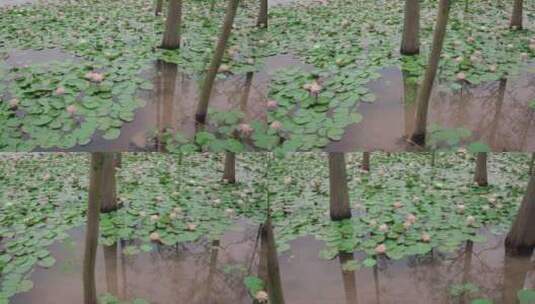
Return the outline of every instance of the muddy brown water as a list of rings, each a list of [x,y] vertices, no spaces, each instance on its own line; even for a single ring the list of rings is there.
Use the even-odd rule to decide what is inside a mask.
[[[154,245],[152,252],[128,256],[123,254],[124,243],[114,247],[99,247],[97,253],[96,272],[97,294],[109,292],[121,299],[143,298],[151,303],[166,304],[177,303],[200,304],[253,303],[243,283],[244,276],[251,275],[262,277],[268,285],[278,287],[276,291],[268,290],[273,299],[272,303],[315,304],[334,303],[345,304],[368,303],[468,303],[475,298],[490,298],[496,303],[515,303],[517,290],[535,287],[535,268],[530,258],[514,258],[504,256],[503,236],[487,233],[487,242],[464,245],[456,252],[445,254],[436,251],[425,256],[414,256],[397,261],[381,259],[376,267],[360,269],[356,271],[342,271],[341,263],[355,258],[359,260],[364,259],[362,253],[347,254],[330,261],[320,259],[317,254],[324,246],[323,242],[310,237],[301,237],[289,243],[292,249],[266,259],[264,248],[274,248],[274,244],[264,243],[264,236],[257,243],[258,226],[243,221],[224,234],[218,244],[207,241],[173,247]],[[76,229],[71,234],[70,241],[54,244],[51,252],[58,262],[50,269],[37,268],[30,276],[36,285],[31,291],[15,296],[11,303],[16,304],[37,303],[44,304],[83,303],[83,285],[82,274],[84,229]],[[453,297],[449,291],[453,285],[472,283],[480,288],[475,294]]]
[[[475,87],[467,85],[457,92],[435,89],[431,99],[428,125],[436,124],[444,128],[462,128],[470,130],[472,134],[465,142],[484,141],[495,151],[535,151],[535,111],[528,105],[535,97],[535,74],[526,72],[506,80],[487,83]],[[98,132],[88,145],[75,147],[67,151],[163,151],[160,134],[164,131],[179,132],[191,137],[195,132],[194,118],[200,81],[182,73],[175,64],[156,62],[143,72],[143,76],[153,80],[154,90],[149,93],[140,93],[140,97],[147,102],[146,106],[137,110],[133,121],[123,125],[119,138],[112,141],[104,140]],[[415,100],[404,93],[415,88],[404,84],[404,76],[398,68],[388,68],[381,71],[382,78],[367,85],[377,98],[374,103],[361,103],[357,110],[364,116],[361,122],[347,127],[342,140],[331,143],[326,147],[327,151],[351,152],[360,150],[413,151],[418,150],[406,142],[405,138],[412,131],[415,112]],[[246,114],[246,121],[265,120],[265,105],[267,98],[268,86],[272,76],[281,68],[294,67],[311,68],[291,54],[281,54],[267,58],[265,67],[262,71],[245,75],[229,75],[216,81],[209,106],[219,110],[242,109]],[[18,51],[8,54],[6,61],[9,65],[21,65],[71,57],[57,50],[37,51]]]

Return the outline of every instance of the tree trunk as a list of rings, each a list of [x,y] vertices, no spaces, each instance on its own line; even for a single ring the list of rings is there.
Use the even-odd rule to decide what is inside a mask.
[[[414,55],[419,53],[419,41],[420,19],[420,7],[419,0],[405,0],[404,17],[404,21],[402,39],[401,46],[400,50],[401,54],[408,55]]]
[[[416,81],[411,77],[409,72],[403,70],[402,72],[404,95],[403,101],[404,115],[404,126],[405,128],[403,136],[408,139],[412,133],[414,129],[414,121],[416,105],[416,100],[418,89],[418,85]]]
[[[116,152],[114,155],[114,162],[115,160],[114,167],[117,168],[122,168],[122,156],[121,152]]]
[[[346,263],[351,261],[355,261],[353,253],[339,252],[338,256],[339,260],[342,270],[342,276],[346,301],[346,304],[358,304],[357,297],[356,280],[355,271],[351,270],[344,270],[343,267]]]
[[[363,152],[362,155],[363,159],[362,157],[361,169],[366,171],[370,171],[370,160],[371,152]]]
[[[523,0],[514,0],[514,3],[510,25],[511,28],[515,27],[517,29],[522,29],[523,27]]]
[[[496,144],[496,138],[499,121],[504,101],[507,83],[507,79],[501,79],[499,83],[497,100],[496,105],[496,109],[493,120],[491,124],[489,135],[489,139],[488,141],[489,145],[492,150],[496,149],[497,151]]]
[[[263,268],[262,272],[264,275],[263,279],[266,285],[269,301],[270,304],[283,304],[285,303],[282,286],[277,252],[273,230],[271,222],[271,217],[269,214],[266,222],[262,225],[261,236],[261,260],[263,265],[259,265]]]
[[[166,21],[166,26],[161,47],[162,48],[171,50],[180,48],[180,39],[182,12],[182,0],[169,0],[168,13]]]
[[[470,282],[470,276],[472,260],[473,250],[473,242],[469,240],[467,242],[466,240],[466,245],[464,255],[464,262],[463,269],[462,282],[460,282],[464,285]],[[464,293],[462,297],[462,304],[466,304],[470,303],[469,300],[469,293]]]
[[[156,3],[155,11],[155,15],[158,16],[161,14],[163,5],[163,0],[157,0]]]
[[[231,152],[225,152],[224,169],[223,180],[225,180],[230,183],[234,183],[236,182],[235,171],[235,153]]]
[[[530,260],[530,257],[512,257],[507,255],[504,257],[503,272],[503,295],[502,302],[507,304],[512,303],[519,303],[517,295],[518,291],[523,289],[525,285],[528,274],[532,267]],[[522,302],[525,303],[530,303],[528,302]]]
[[[529,175],[535,175],[535,152],[533,152],[532,155],[529,167],[529,172],[528,170]]]
[[[99,188],[101,200],[100,205],[100,212],[105,213],[117,210],[116,183],[115,171],[116,159],[116,153],[108,152],[104,152],[102,153],[98,153],[102,165],[99,171],[95,172],[96,182],[100,183]]]
[[[117,260],[118,244],[114,243],[113,245],[107,246],[103,246],[104,259],[105,267],[105,274],[107,287],[107,291],[111,294],[117,297],[119,296],[118,291],[118,265]]]
[[[228,4],[226,10],[225,19],[220,33],[218,42],[209,67],[203,82],[202,88],[196,114],[196,121],[200,124],[204,124],[206,120],[208,105],[214,81],[223,57],[227,42],[231,32],[232,26],[237,9],[239,0],[228,0]]]
[[[259,13],[257,19],[257,27],[263,28],[267,28],[268,24],[268,0],[260,0],[260,4]]]
[[[530,176],[526,192],[523,199],[518,213],[508,234],[505,241],[506,252],[510,255],[531,255],[535,246],[535,229],[533,229],[533,221],[535,218],[535,175],[530,175]]]
[[[418,145],[425,145],[426,129],[429,101],[431,94],[439,63],[446,31],[450,7],[450,0],[440,0],[438,10],[438,14],[433,39],[432,51],[430,55],[428,64],[423,81],[417,96],[417,107],[415,129],[410,139],[414,143]]]
[[[477,152],[476,165],[474,178],[474,182],[479,186],[487,186],[488,184],[487,171],[487,153],[485,152]]]
[[[351,212],[349,202],[349,198],[347,186],[346,167],[344,153],[338,152],[333,152],[328,154],[329,162],[330,199],[330,216],[333,221],[347,219],[351,217]]]
[[[214,290],[213,285],[214,276],[216,275],[217,271],[217,262],[219,250],[220,242],[219,240],[213,240],[211,246],[211,250],[208,275],[206,282],[205,298],[204,303],[213,303],[214,301],[212,295]]]
[[[97,304],[96,284],[95,279],[95,271],[96,253],[98,244],[99,230],[99,213],[100,207],[103,197],[101,177],[106,156],[105,153],[91,153],[91,160],[89,194],[86,231],[83,273],[84,301],[85,304]]]

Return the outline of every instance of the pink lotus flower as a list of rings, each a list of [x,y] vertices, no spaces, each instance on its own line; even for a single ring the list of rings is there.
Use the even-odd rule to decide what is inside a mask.
[[[411,223],[411,224],[415,223],[417,219],[415,215],[411,213],[409,213],[406,217],[407,222]]]
[[[19,104],[19,100],[16,98],[14,98],[9,101],[9,106],[11,109],[15,109],[17,108]]]
[[[275,100],[269,100],[266,105],[267,107],[267,109],[272,110],[276,109],[278,106],[278,102]]]
[[[160,241],[160,237],[158,233],[156,232],[154,232],[150,234],[150,240],[153,241],[157,242]]]
[[[238,126],[238,131],[245,136],[249,136],[253,131],[253,129],[249,124],[243,123]]]
[[[383,244],[378,245],[375,249],[375,253],[378,254],[384,254],[386,251],[386,246]]]
[[[393,205],[394,208],[398,209],[402,207],[403,207],[403,205],[400,201],[396,201]]]
[[[387,224],[381,224],[378,229],[379,231],[384,233],[388,232],[389,228]]]
[[[468,216],[466,219],[466,224],[470,226],[474,225],[476,222],[476,221],[475,217],[471,216]]]
[[[77,109],[75,105],[71,105],[67,106],[66,110],[68,113],[72,115],[76,113]]]
[[[277,121],[273,121],[270,126],[270,127],[275,130],[279,130],[283,127],[282,126],[281,122]]]
[[[462,72],[461,72],[459,73],[458,73],[456,77],[457,77],[458,80],[462,81],[466,79],[466,74]]]
[[[423,234],[422,232],[421,239],[424,242],[429,242],[431,240],[431,236],[427,233],[424,232]]]
[[[101,73],[96,72],[92,71],[85,74],[85,78],[91,81],[95,82],[99,82],[103,81],[104,77],[105,76]]]
[[[55,95],[61,95],[65,93],[65,89],[63,87],[59,87],[55,90],[54,94],[55,92]]]

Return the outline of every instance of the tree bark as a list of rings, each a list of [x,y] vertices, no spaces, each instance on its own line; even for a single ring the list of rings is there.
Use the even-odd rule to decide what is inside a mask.
[[[118,244],[114,243],[113,245],[107,246],[103,246],[104,259],[105,267],[105,273],[107,288],[108,292],[113,295],[117,297],[119,296],[118,291],[118,265],[117,260]]]
[[[529,175],[535,175],[535,152],[533,152],[532,155],[529,167],[529,172],[528,170]]]
[[[433,39],[432,49],[423,81],[417,96],[417,107],[415,129],[409,140],[418,145],[425,145],[426,129],[429,102],[440,59],[447,27],[450,5],[450,0],[440,0],[438,10],[438,14]]]
[[[224,169],[223,180],[225,180],[229,182],[230,183],[234,183],[236,182],[235,171],[235,153],[231,152],[225,152]]]
[[[116,152],[114,156],[114,159],[115,163],[114,164],[115,168],[122,168],[122,156],[121,152]]]
[[[180,39],[182,12],[182,0],[169,0],[168,13],[166,21],[166,26],[162,42],[161,48],[171,50],[180,48]]]
[[[99,183],[99,191],[101,191],[100,196],[101,200],[100,205],[100,212],[105,213],[117,210],[116,181],[116,153],[108,152],[99,153],[99,162],[100,160],[102,165],[99,171],[95,172],[96,181],[94,181]],[[94,154],[92,157],[96,157]]]
[[[514,0],[514,2],[510,25],[511,28],[515,27],[517,29],[522,29],[523,27],[523,0]]]
[[[408,139],[412,133],[414,128],[414,121],[416,105],[416,100],[418,89],[418,85],[416,81],[410,77],[410,73],[403,70],[402,73],[404,93],[403,103],[404,113],[404,126],[405,128],[403,136]]]
[[[362,157],[361,169],[366,171],[370,171],[370,162],[371,152],[363,152],[362,155],[363,159]]]
[[[163,0],[157,0],[156,3],[155,11],[155,15],[158,16],[161,14],[163,5]]]
[[[402,38],[401,46],[400,50],[401,54],[408,55],[414,55],[419,53],[419,41],[420,19],[420,7],[419,0],[405,0],[404,17],[404,22]]]
[[[357,297],[356,278],[354,270],[348,271],[344,270],[343,267],[347,262],[354,261],[354,257],[353,253],[339,252],[338,256],[339,260],[342,270],[342,276],[346,301],[346,304],[358,304]]]
[[[212,296],[213,292],[213,283],[214,277],[217,272],[217,262],[219,250],[220,242],[219,240],[213,240],[211,244],[211,251],[210,258],[208,275],[206,280],[205,299],[204,303],[213,303],[214,301]]]
[[[92,153],[91,156],[90,181],[89,190],[89,197],[87,215],[85,246],[83,270],[84,304],[97,304],[97,300],[95,276],[95,271],[96,253],[98,244],[99,230],[99,213],[100,207],[103,197],[101,175],[106,156],[105,153]]]
[[[533,221],[535,218],[535,175],[530,175],[528,185],[518,213],[508,234],[505,241],[506,252],[510,255],[531,255],[535,246],[535,229],[533,229]]]
[[[523,289],[525,285],[526,278],[528,277],[528,273],[532,268],[530,260],[530,257],[512,257],[507,255],[504,257],[503,270],[503,294],[502,303],[519,303],[517,295],[518,291]]]
[[[476,165],[474,177],[474,182],[479,186],[487,186],[488,184],[487,171],[487,153],[485,152],[478,152],[476,158]]]
[[[275,241],[272,224],[271,223],[271,217],[269,214],[266,222],[262,225],[261,234],[261,260],[263,265],[259,265],[263,268],[264,282],[265,280],[269,301],[270,304],[283,304],[285,303],[282,286],[280,272],[279,264]]]
[[[328,154],[329,162],[329,171],[330,193],[330,218],[335,221],[351,218],[351,212],[349,202],[349,196],[347,186],[346,167],[344,153],[338,152],[333,152]]]
[[[227,42],[229,38],[237,9],[239,0],[228,0],[228,4],[226,10],[225,18],[214,54],[204,80],[203,83],[196,114],[196,121],[200,124],[204,124],[206,120],[208,105],[215,78],[223,57]]]
[[[260,4],[259,13],[257,19],[257,27],[263,28],[267,28],[268,24],[268,0],[260,0]]]

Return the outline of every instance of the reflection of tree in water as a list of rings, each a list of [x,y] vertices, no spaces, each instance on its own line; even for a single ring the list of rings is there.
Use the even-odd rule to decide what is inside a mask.
[[[529,86],[535,77],[525,77],[520,80],[515,78],[510,81],[506,79],[486,83],[476,86],[465,85],[457,92],[440,92],[436,95],[440,101],[436,103],[433,109],[434,121],[448,127],[463,127],[473,131],[472,140],[480,140],[487,143],[495,150],[525,149],[528,142],[528,136],[533,120],[533,111],[528,111],[526,100],[530,100],[529,96],[533,96],[532,90]]]
[[[146,290],[148,286],[155,285],[147,291],[150,292],[160,289],[172,290],[174,294],[173,299],[179,302],[186,300],[190,303],[231,303],[240,301],[245,293],[243,282],[243,273],[225,271],[226,266],[243,264],[247,262],[235,257],[235,252],[245,252],[250,255],[254,244],[255,234],[248,229],[241,237],[231,242],[216,240],[210,241],[206,239],[193,243],[170,246],[156,245],[156,249],[146,255],[132,256],[121,255],[125,262],[126,278],[135,277],[136,281],[123,282],[125,289],[123,297],[127,299],[139,295],[138,290]],[[136,279],[143,276],[148,280],[158,277],[157,281],[147,283]],[[156,285],[165,283],[172,286],[164,286]]]

